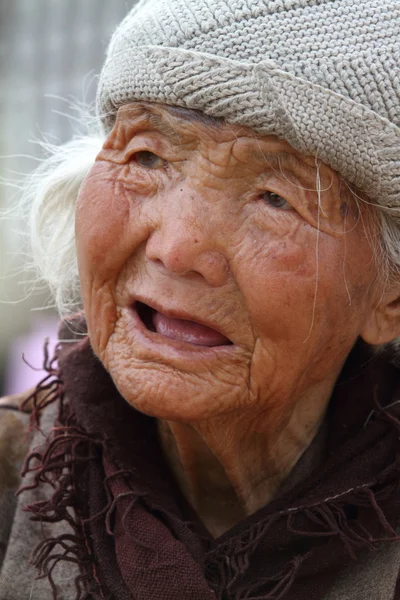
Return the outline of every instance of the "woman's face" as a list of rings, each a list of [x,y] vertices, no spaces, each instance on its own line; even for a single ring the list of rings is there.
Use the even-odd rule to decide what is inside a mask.
[[[155,105],[133,104],[120,108],[115,125],[81,190],[77,206],[76,234],[82,294],[91,343],[123,396],[140,411],[162,418],[193,422],[242,410],[269,413],[274,423],[286,422],[299,400],[307,395],[329,394],[348,353],[369,320],[380,293],[375,282],[376,267],[368,238],[372,232],[367,213],[341,192],[339,178],[331,169],[297,153],[286,143],[270,136],[258,137],[248,128],[201,120],[198,115]]]

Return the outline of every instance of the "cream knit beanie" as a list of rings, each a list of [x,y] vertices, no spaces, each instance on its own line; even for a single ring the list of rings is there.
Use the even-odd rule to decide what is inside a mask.
[[[196,109],[231,123],[246,125],[263,134],[274,134],[286,140],[299,152],[316,156],[382,206],[400,208],[400,0],[141,0],[131,11],[114,33],[100,79],[98,94],[98,110],[107,131],[111,128],[117,107],[132,101],[148,101]]]

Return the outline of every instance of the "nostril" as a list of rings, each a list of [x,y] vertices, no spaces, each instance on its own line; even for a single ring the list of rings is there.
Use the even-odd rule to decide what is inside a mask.
[[[155,332],[155,328],[153,324],[153,318],[154,310],[146,304],[139,302],[135,302],[135,308],[138,315],[148,330]]]

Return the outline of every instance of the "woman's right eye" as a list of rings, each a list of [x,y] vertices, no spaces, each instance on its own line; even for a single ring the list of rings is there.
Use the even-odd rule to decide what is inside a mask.
[[[138,151],[133,156],[138,164],[146,168],[151,169],[158,169],[163,167],[165,163],[163,159],[153,153],[149,151]]]

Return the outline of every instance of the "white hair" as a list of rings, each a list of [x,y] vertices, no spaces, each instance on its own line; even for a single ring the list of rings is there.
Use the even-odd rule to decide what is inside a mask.
[[[29,237],[29,245],[30,265],[36,274],[35,280],[47,282],[60,315],[64,316],[81,306],[80,291],[75,245],[75,207],[80,187],[95,161],[97,155],[101,149],[104,141],[104,136],[100,130],[92,134],[76,137],[67,143],[59,146],[47,143],[41,143],[48,155],[41,163],[23,182],[15,211],[18,217],[25,222]]]

